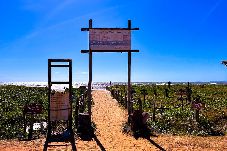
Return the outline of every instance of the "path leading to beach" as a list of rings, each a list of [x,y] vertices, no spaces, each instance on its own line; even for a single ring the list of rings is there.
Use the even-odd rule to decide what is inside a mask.
[[[127,112],[121,107],[119,105],[116,100],[113,100],[109,92],[107,91],[93,91],[92,95],[93,97],[94,103],[94,107],[92,108],[92,112],[93,114],[92,119],[95,123],[97,127],[96,135],[98,140],[99,140],[103,147],[107,150],[114,150],[118,151],[123,150],[127,151],[134,150],[155,150],[155,147],[146,140],[144,139],[139,139],[137,140],[133,138],[134,137],[122,133],[122,129],[123,125],[127,120]]]

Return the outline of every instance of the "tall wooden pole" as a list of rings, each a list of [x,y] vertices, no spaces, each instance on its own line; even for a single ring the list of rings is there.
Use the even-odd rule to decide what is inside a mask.
[[[91,101],[92,97],[91,93],[92,79],[92,50],[90,48],[90,44],[89,47],[89,75],[88,90],[88,109],[89,119],[90,121],[88,122],[91,122]],[[89,28],[92,28],[92,19],[90,19],[89,22]]]
[[[50,97],[51,93],[51,85],[52,87],[51,80],[52,82],[51,75],[51,61],[52,60],[48,59],[48,129],[47,138],[49,139],[51,135],[51,130],[52,126],[51,128],[50,117],[50,105],[51,95]]]
[[[72,95],[72,60],[69,60],[69,94],[70,108],[71,108],[70,111],[68,119],[69,119],[69,129],[72,130],[72,104],[73,100]]]
[[[130,115],[132,110],[131,107],[132,109],[131,100],[131,51],[129,51],[128,54],[128,100],[127,104],[128,110],[128,114]],[[131,29],[131,20],[128,20],[128,29]]]

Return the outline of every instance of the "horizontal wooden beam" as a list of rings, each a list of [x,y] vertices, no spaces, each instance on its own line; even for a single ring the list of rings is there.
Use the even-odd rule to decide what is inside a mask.
[[[139,52],[139,50],[92,50],[92,52],[120,52],[118,53],[127,52]],[[81,53],[89,53],[89,50],[81,50]]]
[[[71,59],[48,59],[49,62],[71,62],[73,60]]]
[[[71,84],[68,82],[51,82],[51,84]]]
[[[71,67],[68,65],[51,65],[51,67]]]
[[[139,30],[139,28],[81,28],[81,31],[89,31],[89,29],[93,29],[104,30]]]

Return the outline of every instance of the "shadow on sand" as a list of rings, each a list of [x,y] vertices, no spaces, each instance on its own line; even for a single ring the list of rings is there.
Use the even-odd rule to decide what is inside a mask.
[[[149,138],[146,138],[150,143],[162,151],[167,151],[163,148],[158,144]]]
[[[90,141],[94,140],[97,144],[99,147],[101,151],[106,151],[106,150],[95,134],[88,134],[84,135],[80,135],[78,136],[82,139],[80,140],[86,141]]]
[[[99,147],[100,147],[101,151],[106,151],[104,147],[96,136],[95,134],[94,139]]]

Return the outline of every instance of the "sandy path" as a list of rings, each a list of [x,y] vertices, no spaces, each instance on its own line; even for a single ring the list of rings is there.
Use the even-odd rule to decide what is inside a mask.
[[[94,102],[94,105],[92,109],[92,119],[96,125],[96,138],[91,141],[83,141],[79,139],[76,140],[76,147],[78,151],[96,151],[100,150],[113,151],[146,151],[159,150],[154,144],[158,145],[163,148],[169,151],[188,150],[193,150],[202,151],[200,150],[209,151],[219,150],[222,151],[227,150],[227,136],[221,137],[206,137],[184,136],[176,136],[166,135],[155,137],[151,137],[151,140],[141,139],[136,140],[131,136],[122,133],[122,125],[127,119],[127,114],[125,110],[119,106],[115,99],[114,101],[108,91],[99,90],[97,91],[93,91],[92,94]],[[45,139],[40,139],[32,141],[24,142],[26,141],[19,142],[18,140],[14,140],[0,141],[0,151],[38,151],[42,150]],[[67,146],[51,148],[49,146],[48,150],[51,151],[72,150],[70,144]]]
[[[155,150],[155,147],[148,142],[147,140],[141,139],[137,140],[130,136],[122,133],[122,124],[126,122],[127,118],[127,114],[119,105],[116,100],[113,100],[108,91],[94,91],[92,95],[93,95],[93,99],[95,104],[92,110],[93,114],[94,115],[92,119],[96,123],[97,127],[97,131],[96,134],[98,139],[106,150],[117,150],[115,151],[123,150],[127,151],[136,150]]]

